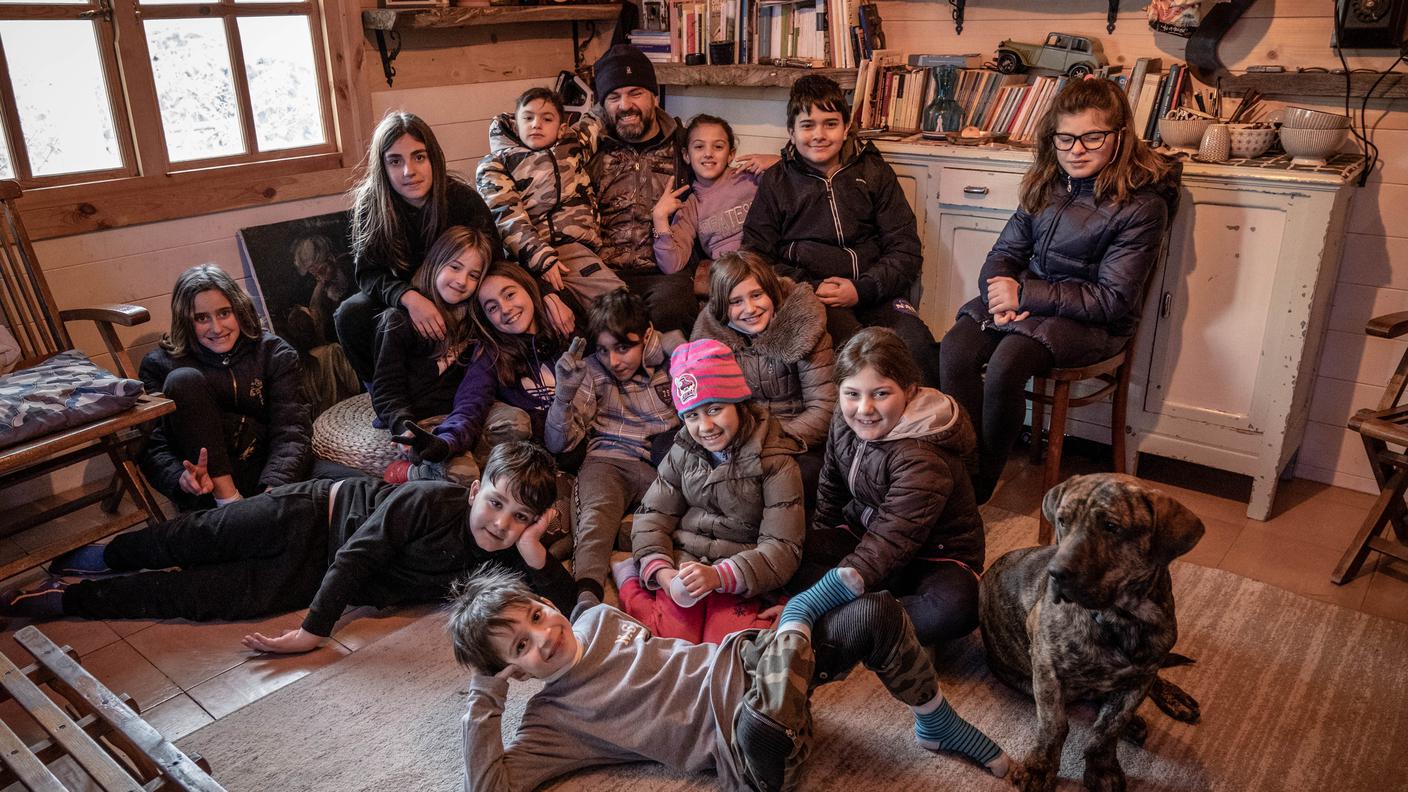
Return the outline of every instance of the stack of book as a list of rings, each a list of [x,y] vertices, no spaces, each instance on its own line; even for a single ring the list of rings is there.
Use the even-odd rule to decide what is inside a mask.
[[[712,43],[733,43],[734,63],[772,63],[781,59],[821,67],[853,68],[870,53],[872,33],[879,20],[875,5],[857,0],[671,0],[669,40],[671,59],[680,63],[689,55],[701,55],[706,63],[715,62],[708,45]]]
[[[1158,75],[1160,64],[1158,59],[1140,58],[1136,62],[1128,84],[1128,94],[1131,104],[1134,108],[1136,128],[1141,130],[1143,138],[1157,145],[1161,141],[1157,121],[1171,110],[1181,106],[1182,96],[1190,87],[1191,78],[1185,64],[1178,63],[1171,65],[1166,75]]]
[[[630,43],[642,51],[651,62],[672,62],[672,52],[671,35],[669,31],[659,31],[633,30],[629,35]]]

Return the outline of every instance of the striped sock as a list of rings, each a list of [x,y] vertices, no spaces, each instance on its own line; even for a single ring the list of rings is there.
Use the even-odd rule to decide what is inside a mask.
[[[986,766],[1001,754],[1001,749],[981,731],[956,713],[948,702],[940,695],[937,706],[927,713],[915,709],[915,731],[919,744],[926,749],[952,751],[963,755],[982,765]]]
[[[779,630],[791,628],[810,635],[810,629],[814,622],[829,611],[853,601],[863,593],[863,583],[855,570],[848,568],[836,568],[829,571],[814,585],[788,601],[779,618]]]

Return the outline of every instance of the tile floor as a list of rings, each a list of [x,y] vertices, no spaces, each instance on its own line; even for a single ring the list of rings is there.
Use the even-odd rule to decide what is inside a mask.
[[[129,694],[148,719],[168,737],[175,740],[313,671],[326,666],[386,636],[433,609],[427,606],[395,611],[349,610],[325,647],[300,657],[266,657],[244,650],[239,639],[249,631],[279,631],[299,624],[302,612],[234,624],[196,624],[179,621],[53,621],[42,628],[56,642],[73,646],[87,668],[115,691]],[[1408,622],[1408,565],[1372,557],[1359,577],[1342,588],[1329,583],[1329,574],[1373,499],[1367,495],[1300,480],[1282,483],[1274,518],[1264,523],[1245,518],[1247,480],[1194,466],[1146,457],[1139,473],[1168,489],[1203,518],[1207,531],[1203,540],[1184,560],[1230,571],[1319,599],[1384,617]],[[992,503],[1017,513],[1036,514],[1040,503],[1040,469],[1027,463],[1024,455],[1015,457]],[[12,621],[0,630],[0,650],[22,665],[29,659],[11,637],[24,624]],[[0,703],[0,716],[8,723],[17,722],[21,738],[34,739],[39,726],[15,718],[14,702]],[[31,544],[18,537],[0,540],[0,560],[24,553]],[[1104,462],[1081,456],[1076,448],[1067,470],[1083,472],[1100,469]]]

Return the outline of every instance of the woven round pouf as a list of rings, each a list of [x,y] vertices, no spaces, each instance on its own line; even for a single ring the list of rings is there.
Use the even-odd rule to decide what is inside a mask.
[[[379,478],[388,464],[398,458],[397,447],[391,442],[388,430],[372,428],[372,424],[375,414],[369,393],[362,393],[339,402],[321,414],[313,424],[312,448],[318,457],[357,469]]]

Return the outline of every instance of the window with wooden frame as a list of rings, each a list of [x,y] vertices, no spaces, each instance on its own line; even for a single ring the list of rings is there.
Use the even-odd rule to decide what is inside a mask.
[[[146,184],[155,190],[238,172],[240,179],[262,172],[286,175],[342,168],[329,50],[331,20],[324,20],[323,3],[334,16],[341,5],[325,0],[46,0],[0,0],[0,178],[16,178],[25,189],[83,185],[97,195],[127,193]]]

